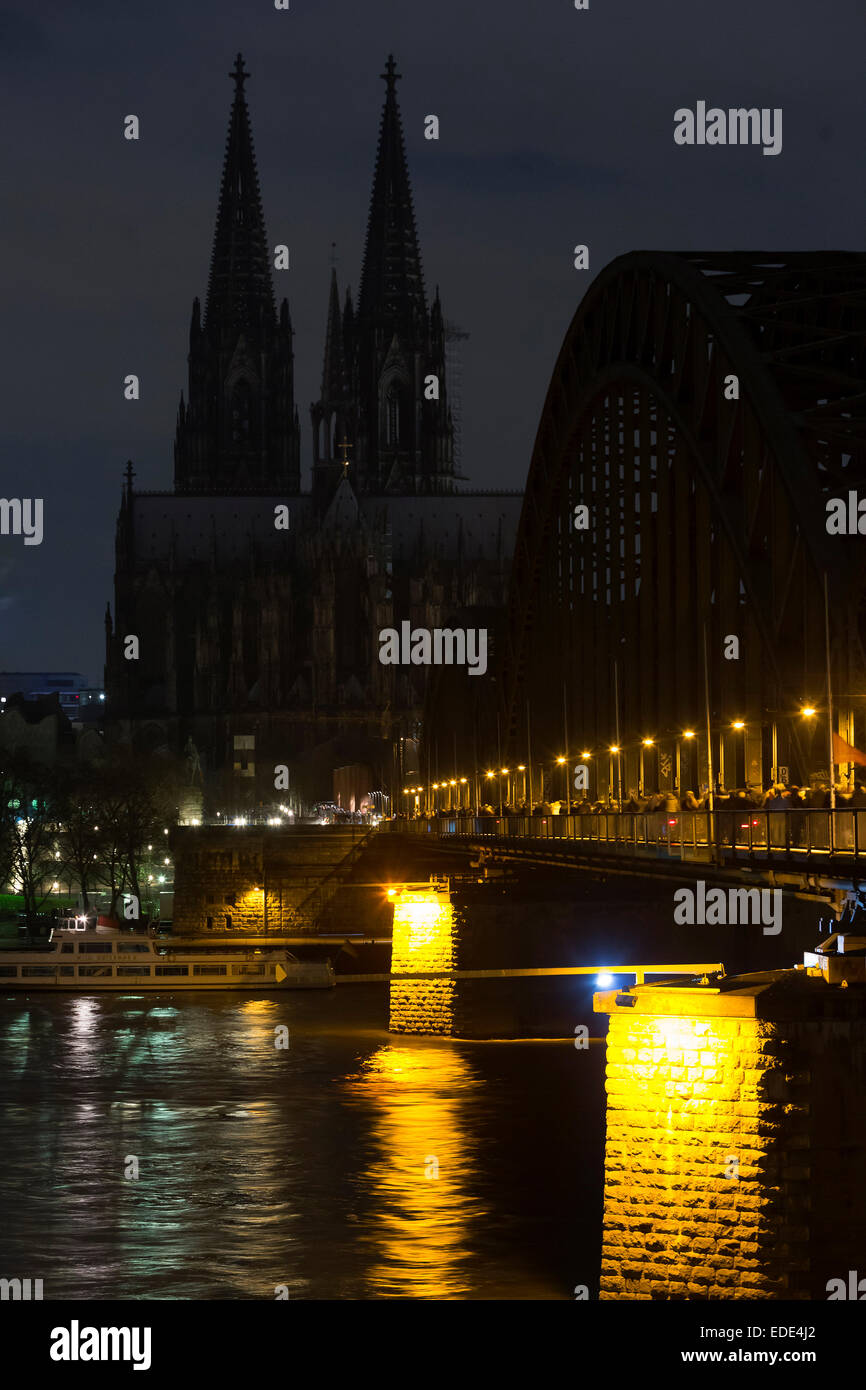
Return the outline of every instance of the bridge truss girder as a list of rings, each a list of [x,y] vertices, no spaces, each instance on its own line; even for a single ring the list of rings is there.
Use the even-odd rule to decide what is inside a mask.
[[[820,706],[825,685],[823,575],[828,574],[834,688],[841,709],[864,709],[866,664],[860,622],[866,568],[862,537],[827,537],[824,502],[866,480],[866,256],[849,253],[670,254],[639,252],[614,260],[590,287],[565,338],[548,392],[531,463],[512,574],[502,677],[502,722],[511,758],[526,748],[526,701],[530,701],[535,756],[548,756],[568,732],[572,748],[602,748],[614,740],[617,722],[613,688],[618,684],[620,742],[631,747],[648,736],[671,755],[671,770],[659,780],[671,785],[674,741],[683,729],[704,727],[704,629],[713,727],[741,718],[747,727],[732,744],[737,780],[766,781],[768,730],[775,723],[780,733],[780,761],[792,761],[800,775],[828,760],[815,745],[817,723],[807,727],[798,715],[804,699]],[[589,530],[575,530],[574,507],[589,507]],[[739,639],[739,660],[725,659],[725,638]],[[739,399],[725,399],[726,378],[738,377]],[[696,763],[689,781],[706,780]],[[630,765],[623,785],[636,780]]]

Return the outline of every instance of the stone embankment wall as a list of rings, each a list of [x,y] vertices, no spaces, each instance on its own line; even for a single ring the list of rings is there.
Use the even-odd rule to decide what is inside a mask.
[[[173,926],[176,934],[205,935],[214,932],[289,934],[315,930],[325,881],[343,864],[365,832],[363,828],[301,826],[260,830],[243,827],[181,827],[174,832],[172,843],[175,865],[174,912]]]

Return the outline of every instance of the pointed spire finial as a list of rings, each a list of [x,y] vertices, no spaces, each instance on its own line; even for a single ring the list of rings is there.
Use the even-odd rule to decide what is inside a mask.
[[[379,322],[383,341],[388,342],[396,328],[411,336],[413,324],[425,319],[427,312],[420,255],[412,205],[412,197],[399,106],[395,91],[397,73],[393,55],[389,55],[385,74],[387,90],[382,110],[358,303],[358,319],[369,322],[375,316]]]
[[[132,461],[128,459],[125,474],[128,492],[132,492],[133,480],[135,473],[133,466]]]
[[[380,75],[383,80],[385,80],[388,93],[393,95],[395,91],[396,81],[401,79],[402,75],[396,71],[396,65],[393,54],[389,54],[386,65],[386,71]]]
[[[242,55],[239,51],[236,57],[234,69],[229,75],[235,82],[236,90],[242,93],[244,81],[250,76],[250,73],[244,69],[244,64]]]
[[[229,120],[203,324],[205,332],[236,331],[241,326],[250,331],[256,330],[263,314],[269,321],[274,314],[270,261],[249,113],[242,84],[248,74],[244,68],[242,55],[238,54],[233,77],[236,85]]]
[[[332,240],[329,261],[330,266],[332,270],[336,270],[337,260],[336,247],[337,243]]]

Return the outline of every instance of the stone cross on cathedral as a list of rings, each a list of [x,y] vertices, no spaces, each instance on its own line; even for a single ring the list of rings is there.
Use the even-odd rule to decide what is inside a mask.
[[[389,92],[393,92],[397,81],[401,79],[402,75],[396,71],[396,64],[393,55],[389,53],[386,65],[386,71],[379,75],[386,83]]]
[[[244,82],[251,74],[245,69],[242,54],[239,52],[236,57],[236,61],[233,70],[228,74],[234,81],[237,89],[242,92]]]

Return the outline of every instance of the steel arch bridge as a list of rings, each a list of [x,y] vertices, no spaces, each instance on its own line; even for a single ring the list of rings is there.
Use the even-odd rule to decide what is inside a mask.
[[[553,372],[532,456],[509,589],[507,628],[500,668],[500,711],[509,757],[547,758],[564,748],[595,751],[599,794],[611,773],[604,752],[620,733],[622,790],[638,785],[641,742],[653,764],[644,781],[673,786],[676,757],[684,757],[683,788],[707,781],[704,646],[715,764],[730,785],[767,782],[772,764],[788,764],[796,781],[827,765],[824,574],[827,578],[835,727],[850,742],[866,740],[866,536],[828,536],[825,503],[859,488],[866,498],[866,255],[855,253],[675,253],[643,251],[611,261],[589,288],[570,325]],[[817,707],[818,718],[802,718],[803,703]],[[685,746],[684,729],[699,735]]]

